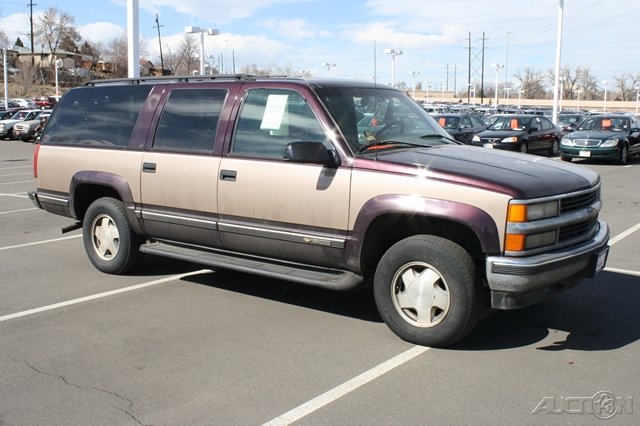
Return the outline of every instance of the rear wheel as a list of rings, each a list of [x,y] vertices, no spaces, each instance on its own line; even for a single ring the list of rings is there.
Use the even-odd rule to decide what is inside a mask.
[[[124,274],[139,264],[142,258],[142,254],[139,250],[140,245],[144,242],[143,238],[134,233],[128,221],[123,203],[115,198],[105,197],[96,200],[89,206],[83,221],[83,239],[86,253],[94,266],[100,271],[111,274]]]
[[[374,293],[377,307],[382,317],[391,330],[401,338],[415,344],[431,346],[445,346],[450,345],[461,339],[471,331],[477,322],[481,306],[481,299],[475,265],[469,254],[460,246],[446,239],[429,235],[419,235],[404,239],[392,246],[382,257],[375,274],[374,283]]]

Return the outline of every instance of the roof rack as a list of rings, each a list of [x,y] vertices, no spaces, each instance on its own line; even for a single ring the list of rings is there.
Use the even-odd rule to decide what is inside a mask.
[[[132,84],[139,84],[163,82],[174,82],[179,83],[193,81],[233,80],[240,81],[254,81],[258,78],[271,78],[268,76],[258,76],[246,74],[222,74],[206,76],[199,75],[189,76],[159,76],[139,78],[119,78],[115,79],[93,80],[85,84],[85,86],[90,86],[127,83]]]

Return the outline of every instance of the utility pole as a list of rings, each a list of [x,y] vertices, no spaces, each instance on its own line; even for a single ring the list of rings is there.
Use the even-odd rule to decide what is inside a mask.
[[[471,82],[471,32],[469,32],[468,43],[468,71],[467,92],[467,104],[470,104]]]
[[[30,22],[30,33],[31,55],[31,62],[33,68],[35,66],[34,45],[34,39],[33,18],[33,6],[37,6],[37,4],[33,4],[33,0],[30,0],[30,4],[26,5],[30,7],[30,16],[29,14]]]
[[[481,78],[481,104],[485,103],[484,102],[484,61],[485,41],[485,32],[483,32],[482,39],[482,57]]]
[[[160,28],[165,26],[164,25],[160,25],[159,22],[158,14],[156,12],[156,18],[155,20],[156,24],[153,28],[157,28],[158,32],[159,47],[160,51],[161,69],[161,73],[163,77],[164,75],[164,67],[163,56],[161,39]]]

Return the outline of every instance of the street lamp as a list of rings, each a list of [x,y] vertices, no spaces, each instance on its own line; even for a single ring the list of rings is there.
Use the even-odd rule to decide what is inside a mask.
[[[384,49],[384,53],[386,54],[390,54],[391,56],[391,85],[395,87],[395,56],[399,56],[403,54],[402,50],[392,49]]]
[[[420,72],[418,71],[411,71],[409,72],[412,76],[412,98],[416,99],[415,98],[415,85],[416,87],[415,81],[415,77],[416,75],[420,75]]]
[[[508,100],[509,99],[510,91],[513,89],[510,87],[506,87],[503,89],[506,94],[506,100]]]
[[[640,99],[640,85],[637,85],[633,87],[636,89],[636,104],[635,113],[638,114],[638,106]]]
[[[576,108],[579,113],[580,110],[580,95],[583,91],[585,89],[581,88],[578,88],[576,91],[577,97],[577,101]]]
[[[496,68],[495,81],[495,94],[494,107],[497,108],[498,102],[498,86],[499,70],[505,67],[503,66],[505,65],[495,63],[491,65],[492,67]]]
[[[207,28],[203,28],[196,26],[187,26],[184,30],[185,33],[200,33],[200,75],[204,75],[205,71],[205,65],[204,42],[204,34],[212,36],[219,34],[219,30],[215,29]]]
[[[608,81],[603,81],[604,87],[604,97],[603,112],[607,113],[606,112],[607,94],[607,87]]]
[[[334,63],[325,62],[325,63],[321,64],[327,68],[327,73],[328,77],[331,77],[331,69],[334,67],[336,67],[336,64]]]

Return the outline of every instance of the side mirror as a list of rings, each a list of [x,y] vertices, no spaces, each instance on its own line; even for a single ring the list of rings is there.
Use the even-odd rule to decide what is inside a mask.
[[[326,148],[324,144],[320,142],[302,141],[288,143],[284,149],[283,158],[292,162],[301,163],[305,163],[320,164],[331,167],[335,167],[339,165],[339,162],[333,152]]]

